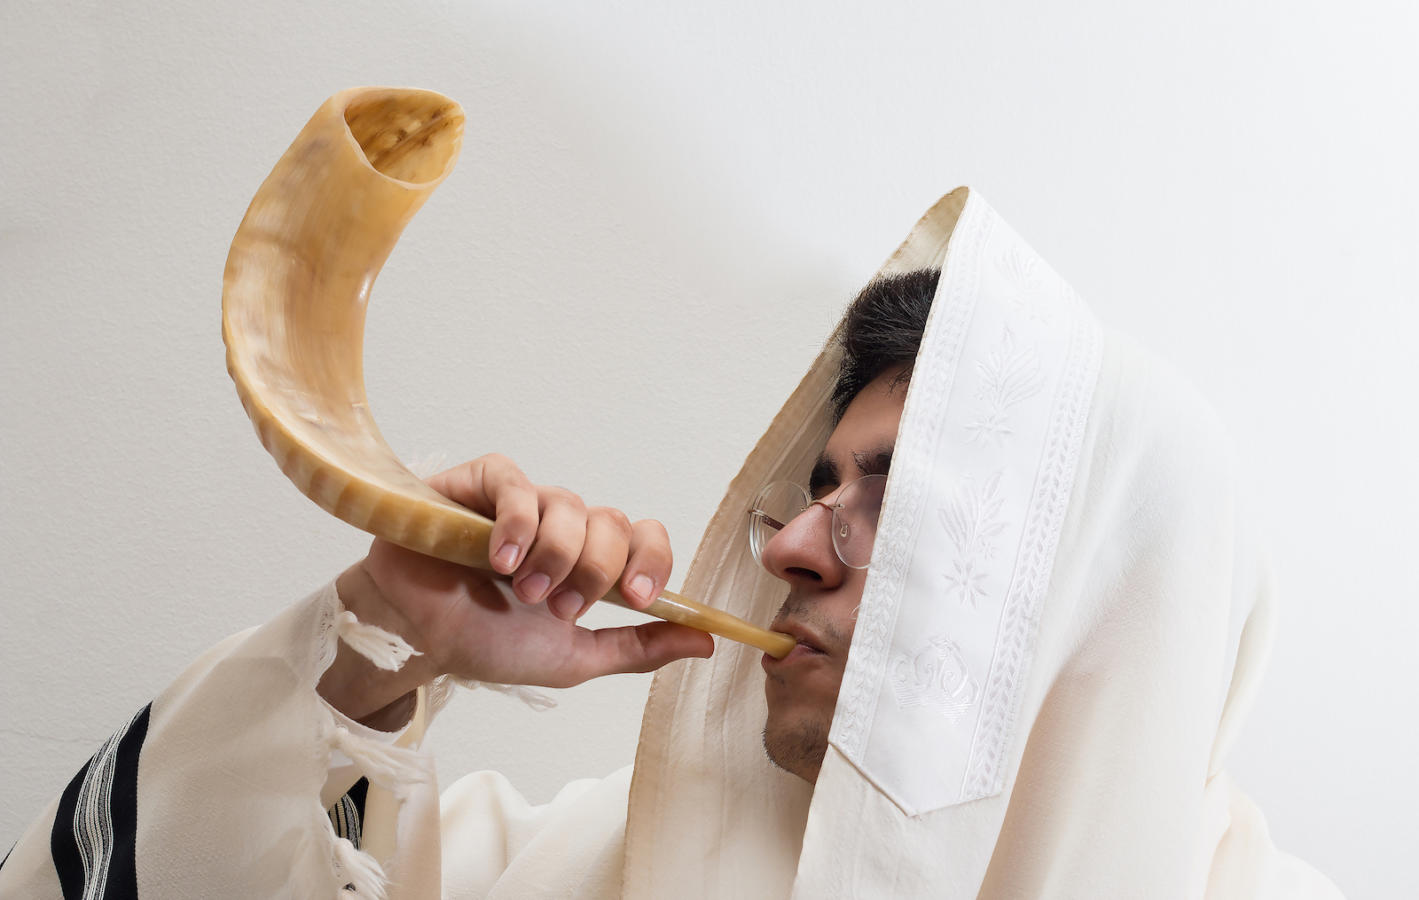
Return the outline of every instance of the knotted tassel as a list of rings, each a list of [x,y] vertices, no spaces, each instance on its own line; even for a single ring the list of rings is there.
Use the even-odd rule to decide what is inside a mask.
[[[342,726],[336,725],[330,740],[331,746],[343,752],[373,781],[390,791],[399,800],[407,799],[412,784],[432,782],[432,771],[427,758],[419,752],[358,737]]]
[[[364,900],[387,900],[386,884],[388,879],[378,861],[368,854],[358,850],[347,838],[336,838],[334,852],[339,876],[343,883],[336,899],[348,898],[348,889],[352,887],[356,896]]]
[[[336,620],[339,637],[349,646],[379,668],[390,671],[398,671],[412,655],[422,655],[401,637],[377,626],[360,622],[353,613],[347,610],[340,613]]]

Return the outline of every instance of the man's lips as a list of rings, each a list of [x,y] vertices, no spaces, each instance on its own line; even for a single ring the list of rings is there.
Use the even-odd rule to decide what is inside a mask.
[[[775,622],[771,627],[772,630],[793,636],[798,644],[818,653],[825,653],[824,642],[814,630],[804,623],[791,621]]]
[[[795,637],[796,645],[784,658],[777,659],[765,653],[762,661],[765,668],[777,665],[814,658],[826,658],[828,654],[823,648],[823,642],[814,631],[802,623],[788,622],[779,622],[772,625],[773,630]]]

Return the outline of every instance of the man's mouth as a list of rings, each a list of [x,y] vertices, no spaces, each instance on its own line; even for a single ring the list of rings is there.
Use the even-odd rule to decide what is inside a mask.
[[[775,659],[765,653],[763,664],[767,667],[814,658],[825,658],[828,654],[823,648],[821,638],[804,624],[787,621],[774,623],[773,630],[787,634],[795,638],[796,643],[793,649],[782,659]]]

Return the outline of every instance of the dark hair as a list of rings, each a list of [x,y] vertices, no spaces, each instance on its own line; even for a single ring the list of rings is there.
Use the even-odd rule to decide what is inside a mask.
[[[905,273],[878,277],[864,287],[846,310],[838,340],[843,352],[832,396],[834,420],[840,419],[853,399],[864,387],[886,371],[899,366],[905,367],[897,383],[904,383],[909,380],[940,275],[940,269],[920,269]]]

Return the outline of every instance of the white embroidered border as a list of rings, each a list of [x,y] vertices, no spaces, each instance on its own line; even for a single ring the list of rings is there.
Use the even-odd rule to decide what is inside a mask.
[[[1010,745],[1023,693],[1020,688],[1027,676],[1033,654],[1041,605],[1048,586],[1063,521],[1067,508],[1100,364],[1102,336],[1100,328],[1071,290],[1065,290],[1073,322],[1060,391],[1051,415],[1045,461],[1035,488],[1020,554],[1006,601],[979,722],[961,792],[965,799],[994,795],[1004,788],[1003,750]]]
[[[994,227],[994,218],[975,195],[970,196],[958,220],[955,233],[964,239],[961,245],[952,240],[942,265],[942,281],[933,305],[933,314],[947,317],[941,322],[927,322],[934,339],[923,347],[915,367],[924,377],[913,380],[918,389],[910,395],[901,430],[909,442],[898,445],[873,557],[835,717],[831,741],[850,759],[861,762],[879,694],[877,678],[887,667],[886,656],[895,627],[906,574],[913,548],[911,539],[922,516],[930,477],[925,470],[946,416],[947,401],[954,386],[964,343],[977,302],[982,250]]]
[[[1037,628],[1074,479],[1100,363],[1102,336],[1099,325],[1079,298],[1013,234],[980,199],[972,195],[961,214],[948,249],[934,310],[946,318],[928,325],[931,336],[915,363],[918,374],[904,418],[884,515],[835,719],[832,743],[859,766],[865,764],[882,694],[880,683],[899,621],[905,584],[932,479],[929,469],[948,417],[947,404],[957,386],[961,358],[979,310],[985,251],[999,227],[1009,248],[1005,262],[1027,267],[1034,281],[1058,285],[1055,303],[1044,309],[1013,295],[1001,298],[1010,304],[1006,316],[1007,339],[1011,320],[1056,324],[1056,312],[1062,314],[1068,341],[1056,365],[1055,387],[1040,440],[1039,466],[1031,482],[1008,574],[1010,579],[995,631],[979,710],[962,765],[955,803],[981,798],[1002,791],[1008,768],[1002,764],[1014,734],[1037,635]],[[1042,284],[1024,285],[1032,293]]]

